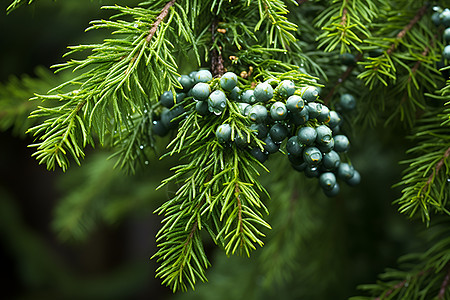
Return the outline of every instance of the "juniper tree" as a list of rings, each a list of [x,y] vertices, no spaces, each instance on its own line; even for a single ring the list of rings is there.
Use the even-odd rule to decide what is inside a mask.
[[[429,239],[425,253],[407,255],[401,258],[397,269],[387,269],[376,284],[360,286],[362,296],[353,299],[445,299],[449,296],[448,223],[450,124],[448,63],[450,51],[445,47],[449,40],[450,13],[445,2],[368,0],[298,1],[265,0],[251,1],[225,1],[167,0],[161,1],[138,1],[132,6],[115,5],[102,7],[111,12],[111,18],[92,21],[88,30],[105,30],[105,39],[97,43],[70,46],[66,62],[55,65],[56,74],[63,73],[64,78],[47,92],[37,90],[26,108],[30,115],[27,133],[35,139],[33,155],[50,170],[59,168],[65,171],[74,163],[82,165],[87,146],[107,148],[116,167],[131,176],[143,168],[152,168],[154,152],[163,158],[175,157],[179,160],[161,186],[174,192],[155,212],[163,217],[162,226],[156,237],[159,249],[152,258],[161,264],[155,275],[174,291],[194,289],[199,281],[207,281],[211,260],[203,246],[211,241],[227,255],[259,256],[263,272],[263,286],[278,281],[293,284],[292,274],[307,263],[301,255],[315,253],[317,249],[306,251],[303,244],[319,234],[332,239],[324,224],[314,219],[314,215],[330,216],[336,201],[352,201],[342,195],[365,194],[356,185],[361,181],[370,181],[370,171],[358,172],[358,165],[352,162],[353,143],[367,141],[367,134],[379,136],[379,144],[356,148],[362,153],[372,147],[397,146],[396,150],[404,151],[397,141],[407,138],[411,149],[398,154],[404,169],[403,178],[392,188],[402,190],[398,199],[390,199],[398,211],[413,222],[421,221]],[[93,208],[77,198],[61,203],[56,227],[80,236],[83,226],[93,226],[87,209],[105,217],[108,203]],[[13,127],[22,132],[23,111],[4,97],[0,101],[3,128]],[[8,7],[9,12],[22,4],[34,2],[16,0]],[[78,207],[79,216],[70,212],[71,207]],[[35,88],[24,80],[23,89]],[[305,297],[307,287],[298,292]],[[314,282],[329,283],[325,278]]]

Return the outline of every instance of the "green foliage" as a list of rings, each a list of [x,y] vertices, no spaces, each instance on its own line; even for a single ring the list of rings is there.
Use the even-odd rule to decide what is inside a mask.
[[[34,2],[34,0],[15,0],[8,6],[7,11],[9,13],[20,6],[24,4],[30,4]]]

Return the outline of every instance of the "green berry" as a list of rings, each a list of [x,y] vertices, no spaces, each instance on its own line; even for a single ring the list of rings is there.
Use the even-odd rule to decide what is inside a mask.
[[[305,107],[308,109],[309,119],[313,119],[318,117],[322,111],[323,106],[322,105],[322,104],[314,102],[309,102]]]
[[[440,23],[444,25],[444,27],[449,27],[450,25],[450,10],[447,8],[441,12],[439,16],[440,18]]]
[[[304,149],[303,154],[303,158],[306,163],[310,166],[316,166],[321,162],[322,158],[322,154],[320,150],[318,148],[314,147],[308,147]]]
[[[315,166],[311,166],[307,165],[304,170],[304,173],[306,177],[311,178],[319,177],[320,173],[319,169]]]
[[[333,150],[335,145],[334,138],[331,138],[330,142],[327,144],[319,145],[317,146],[322,153],[327,153]]]
[[[211,72],[207,70],[200,70],[195,74],[194,79],[196,83],[206,83],[212,80],[213,77],[212,76]]]
[[[248,116],[248,114],[249,114],[252,107],[250,104],[244,103],[237,103],[238,108],[240,113],[244,116]]]
[[[189,75],[182,75],[178,78],[178,82],[181,84],[182,88],[182,91],[186,93],[187,92],[193,87],[195,82],[194,81]]]
[[[161,105],[167,108],[169,108],[173,107],[175,103],[174,102],[174,97],[172,91],[165,91],[160,97],[160,101]]]
[[[348,111],[355,109],[356,105],[356,101],[353,95],[347,93],[341,95],[339,104],[342,109]]]
[[[241,95],[241,101],[245,102],[246,103],[253,104],[257,102],[257,101],[254,95],[254,91],[252,90],[245,90]]]
[[[326,173],[322,173],[319,177],[319,184],[324,190],[328,190],[328,191],[332,190],[336,183],[337,183],[335,174],[331,172],[324,172]]]
[[[296,95],[293,95],[289,97],[286,102],[286,106],[290,112],[298,112],[304,108],[304,101],[300,96]]]
[[[225,72],[220,79],[220,84],[223,89],[227,91],[229,91],[233,90],[236,86],[238,82],[238,79],[236,74],[232,72]]]
[[[302,163],[296,164],[291,164],[292,168],[294,168],[296,171],[301,172],[305,171],[308,167],[307,163],[303,162]]]
[[[322,105],[322,109],[319,115],[316,119],[320,122],[328,123],[330,120],[330,111],[328,107],[324,105]]]
[[[170,110],[166,108],[164,108],[161,114],[161,121],[164,126],[168,129],[172,129],[177,127],[179,122],[179,116],[184,113],[184,110],[182,106],[177,106]]]
[[[322,164],[327,170],[333,170],[339,167],[340,163],[340,157],[338,153],[333,150],[329,151],[331,152],[326,153],[323,155]]]
[[[329,197],[334,197],[338,195],[340,191],[340,187],[338,183],[337,182],[331,190],[327,190],[323,189],[325,195]]]
[[[448,28],[446,28],[443,35],[445,41],[448,43],[450,42],[450,27]]]
[[[335,136],[334,137],[334,143],[335,141],[334,150],[337,152],[345,152],[349,150],[350,144],[348,138],[344,135],[337,135]]]
[[[249,127],[251,131],[256,131],[255,133],[257,138],[261,140],[267,136],[269,131],[266,125],[262,124],[253,124]]]
[[[276,143],[280,143],[287,137],[288,133],[288,129],[284,125],[280,124],[277,123],[272,126],[269,131],[269,134],[272,140]]]
[[[219,115],[225,110],[227,101],[225,93],[219,90],[216,90],[209,95],[208,100],[208,107],[209,111],[215,113],[213,114]]]
[[[247,140],[248,136],[247,134],[240,133],[242,134],[236,133],[236,135],[234,141],[239,148],[245,148],[249,145],[248,138]]]
[[[361,180],[361,177],[359,172],[355,170],[354,169],[354,173],[352,177],[346,181],[347,184],[351,186],[355,186],[359,184]]]
[[[268,114],[267,110],[264,106],[260,105],[254,105],[251,109],[249,113],[249,118],[254,122],[259,123],[263,123],[267,118]]]
[[[293,95],[295,91],[295,83],[289,80],[284,80],[280,82],[276,89],[281,97],[286,98]]]
[[[289,155],[296,157],[298,157],[302,155],[303,151],[302,145],[300,143],[297,136],[293,136],[289,138],[286,145],[286,149]]]
[[[209,111],[208,109],[208,105],[207,101],[197,101],[195,108],[197,112],[201,115],[207,115]]]
[[[179,92],[181,93],[177,93],[176,96],[176,103],[178,104],[182,102],[187,95],[185,94],[187,93]]]
[[[445,59],[450,60],[450,45],[446,45],[448,46],[445,46],[442,54]]]
[[[269,155],[261,151],[259,147],[255,147],[250,150],[250,154],[256,158],[260,163],[263,163],[267,160],[268,156]]]
[[[328,123],[327,124],[330,128],[334,128],[342,123],[342,118],[338,113],[334,111],[330,111],[330,119]]]
[[[317,137],[317,133],[315,129],[307,126],[299,129],[297,134],[300,144],[305,145],[313,145]]]
[[[297,126],[305,124],[309,119],[309,112],[307,108],[305,107],[299,112],[294,112],[290,114],[290,122]]]
[[[345,181],[347,181],[354,176],[354,173],[355,171],[353,167],[347,163],[340,163],[340,164],[337,170],[337,174],[339,178]]]
[[[195,84],[192,89],[192,95],[195,99],[200,100],[206,100],[210,94],[211,93],[210,86],[206,83],[201,82],[196,84]]]
[[[230,141],[231,139],[232,128],[231,127],[229,124],[223,124],[219,126],[216,131],[216,136],[218,140],[220,143],[224,143]]]
[[[229,95],[231,100],[238,101],[242,100],[241,99],[241,90],[238,86],[234,87],[231,91]]]
[[[287,109],[285,104],[281,102],[276,102],[272,104],[270,109],[270,113],[273,120],[278,121],[284,120],[287,116]]]
[[[254,90],[254,95],[257,101],[261,102],[265,102],[273,98],[273,90],[272,86],[268,83],[266,82],[262,82],[257,85]]]
[[[438,12],[434,12],[431,17],[432,21],[435,26],[439,26],[441,23],[440,17],[440,13]]]
[[[315,127],[316,134],[317,132],[316,142],[320,145],[328,145],[332,140],[332,132],[330,128],[328,126],[324,125],[321,125],[316,128]]]
[[[263,145],[265,151],[270,154],[272,154],[276,153],[280,149],[280,145],[276,144],[271,138],[272,137],[268,136],[263,140],[265,144],[264,147]]]
[[[301,97],[308,102],[316,101],[319,95],[319,92],[317,88],[313,86],[308,86],[301,89]]]
[[[167,135],[168,131],[168,130],[164,125],[161,120],[156,120],[152,122],[152,125],[151,129],[153,134],[163,137],[163,136]]]

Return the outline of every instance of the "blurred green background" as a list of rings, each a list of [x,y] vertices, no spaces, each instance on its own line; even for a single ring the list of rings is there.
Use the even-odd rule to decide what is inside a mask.
[[[154,277],[157,263],[149,258],[155,253],[155,235],[159,228],[160,217],[152,214],[153,210],[174,192],[169,190],[154,191],[160,181],[169,175],[169,167],[176,164],[177,158],[158,160],[159,154],[152,154],[148,166],[133,177],[111,170],[114,162],[108,159],[108,150],[89,150],[81,168],[74,165],[67,173],[48,171],[31,157],[33,150],[26,147],[34,141],[17,128],[0,131],[0,263],[2,299],[343,299],[357,294],[356,285],[373,282],[386,266],[394,267],[400,255],[423,249],[417,225],[399,215],[391,204],[400,191],[389,188],[400,179],[401,169],[397,164],[409,143],[396,137],[395,132],[386,135],[383,127],[367,131],[352,142],[352,160],[363,176],[363,183],[355,189],[345,188],[337,199],[326,199],[319,190],[311,189],[309,179],[292,171],[284,172],[288,166],[274,159],[268,162],[273,171],[261,179],[273,197],[267,202],[271,212],[269,220],[273,226],[263,249],[258,249],[251,258],[228,257],[209,240],[206,248],[213,266],[208,273],[209,283],[199,284],[196,291],[174,295]],[[30,6],[24,6],[6,16],[9,0],[2,0],[0,6],[0,101],[9,98],[17,102],[17,107],[27,107],[38,104],[26,104],[34,84],[37,92],[45,92],[67,74],[56,78],[43,70],[62,61],[68,45],[101,41],[103,32],[84,32],[90,20],[109,17],[100,7],[117,1],[64,0],[58,1],[41,0]],[[22,87],[18,78],[33,81],[32,88]],[[134,5],[137,1],[120,1],[120,4]],[[5,89],[12,82],[19,82],[18,86]],[[26,124],[26,117],[18,121]],[[164,140],[159,149],[164,149]]]

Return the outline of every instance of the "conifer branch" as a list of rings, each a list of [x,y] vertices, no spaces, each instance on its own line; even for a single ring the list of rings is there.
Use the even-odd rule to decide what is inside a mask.
[[[161,11],[161,13],[157,16],[156,20],[149,31],[149,32],[145,40],[146,40],[147,43],[151,43],[150,42],[157,30],[161,22],[167,17],[169,10],[174,4],[176,0],[171,0],[165,5]]]

